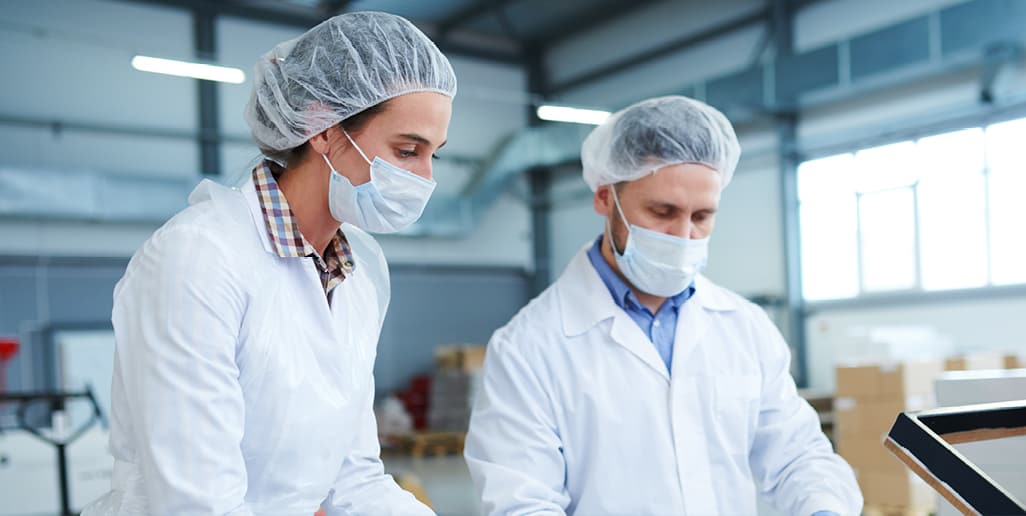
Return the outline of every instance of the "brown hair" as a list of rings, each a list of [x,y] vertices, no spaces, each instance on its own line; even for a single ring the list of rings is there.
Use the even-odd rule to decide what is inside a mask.
[[[339,122],[339,126],[345,131],[351,135],[361,132],[369,121],[377,115],[385,111],[389,101],[387,100],[357,113]],[[309,147],[309,142],[306,142],[294,148],[281,151],[275,151],[268,149],[261,149],[261,152],[268,158],[275,162],[287,165],[290,161],[297,161],[303,158]]]

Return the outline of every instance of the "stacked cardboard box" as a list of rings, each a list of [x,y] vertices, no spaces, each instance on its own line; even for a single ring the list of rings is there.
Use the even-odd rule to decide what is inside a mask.
[[[486,346],[466,345],[440,347],[436,351],[436,369],[432,384],[428,415],[428,425],[432,431],[466,431],[469,425],[469,420],[474,401],[480,389],[481,377],[480,371],[483,366]]]
[[[881,364],[844,365],[836,369],[837,397],[834,404],[835,418],[835,440],[839,452],[855,470],[867,507],[883,511],[915,514],[934,510],[935,503],[931,488],[908,470],[906,466],[884,448],[882,441],[900,412],[920,410],[934,406],[933,383],[943,372],[943,363],[939,360],[920,359]]]
[[[1008,353],[1003,356],[1003,365],[1005,369],[1019,369],[1023,368],[1026,369],[1026,355],[1013,353]]]
[[[950,357],[945,360],[945,370],[950,371],[976,370],[991,369],[1005,369],[1005,357],[998,353],[986,352],[974,352]]]

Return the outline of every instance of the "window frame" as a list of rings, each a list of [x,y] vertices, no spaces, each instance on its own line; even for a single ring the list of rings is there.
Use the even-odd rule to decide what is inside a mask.
[[[941,289],[926,289],[923,284],[922,247],[919,180],[912,184],[895,188],[910,188],[913,196],[914,268],[914,281],[911,288],[875,291],[867,291],[865,287],[865,271],[863,255],[861,208],[862,192],[854,191],[856,230],[855,244],[856,254],[857,292],[854,296],[831,298],[806,298],[803,287],[801,294],[806,313],[810,313],[823,308],[839,307],[843,308],[885,304],[907,304],[929,299],[944,300],[1026,295],[1026,283],[994,284],[994,258],[992,247],[991,167],[985,133],[988,127],[1001,123],[1022,120],[1026,121],[1026,112],[1015,112],[998,115],[978,116],[962,123],[950,123],[916,131],[907,131],[884,138],[869,138],[847,144],[835,144],[815,152],[802,153],[798,167],[807,162],[848,154],[853,156],[860,151],[907,141],[917,144],[923,139],[970,129],[979,129],[984,132],[982,151],[983,211],[986,275],[986,283],[982,286]],[[803,256],[797,256],[803,284],[806,280]],[[800,212],[802,203],[810,201],[796,194],[797,203],[793,209]],[[798,237],[800,241],[804,236],[799,217]],[[800,189],[800,181],[794,181],[795,190]]]

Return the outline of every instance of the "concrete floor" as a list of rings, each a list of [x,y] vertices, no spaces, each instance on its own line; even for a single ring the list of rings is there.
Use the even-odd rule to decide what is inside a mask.
[[[453,455],[441,457],[427,457],[416,459],[407,456],[385,455],[382,460],[388,473],[395,475],[412,474],[420,481],[434,510],[441,516],[472,516],[481,514],[480,503],[474,490],[467,466],[462,456]]]
[[[414,459],[406,456],[386,455],[382,459],[387,472],[394,475],[411,474],[417,477],[424,489],[434,510],[441,516],[473,516],[482,514],[480,502],[473,488],[468,469],[462,456],[429,457]],[[764,500],[760,499],[758,505],[758,516],[783,516],[771,508]]]

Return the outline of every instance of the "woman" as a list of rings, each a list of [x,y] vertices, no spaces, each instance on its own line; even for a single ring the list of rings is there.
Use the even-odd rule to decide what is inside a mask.
[[[252,171],[252,178],[236,191],[205,180],[190,196],[190,206],[157,231],[134,256],[114,293],[115,366],[111,422],[111,447],[115,460],[111,492],[93,504],[84,514],[235,514],[312,515],[321,505],[328,514],[432,514],[383,472],[372,409],[374,390],[372,373],[376,344],[389,299],[388,271],[379,247],[366,232],[397,232],[418,219],[433,189],[431,157],[446,139],[456,81],[451,66],[435,45],[406,19],[381,13],[351,13],[329,19],[296,39],[279,44],[257,62],[246,118],[266,159]]]

